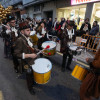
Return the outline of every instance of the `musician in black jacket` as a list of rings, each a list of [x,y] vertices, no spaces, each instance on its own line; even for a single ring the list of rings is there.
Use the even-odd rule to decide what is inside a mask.
[[[18,29],[17,30],[15,26],[17,25],[15,23],[17,22],[15,21],[15,17],[10,15],[7,16],[7,25],[5,26],[6,27],[5,33],[6,33],[6,38],[5,38],[5,47],[10,50],[9,51],[6,51],[6,53],[7,55],[6,56],[8,56],[8,52],[9,52],[9,55],[11,57],[12,55],[14,67],[16,73],[18,72],[18,65],[19,65],[17,58],[14,56],[13,52],[14,53],[14,47],[15,47],[15,43],[18,37],[19,37],[19,34],[18,34]],[[10,52],[9,51],[10,51]]]
[[[69,48],[68,43],[72,41],[75,41],[75,36],[76,38],[75,33],[73,27],[74,26],[74,22],[73,21],[69,21],[67,28],[66,27],[66,22],[63,23],[61,29],[60,31],[59,29],[58,36],[60,38],[61,42],[61,49],[60,50],[63,54],[62,68],[60,69],[64,72],[66,69],[66,68],[70,70],[71,70],[70,66],[73,56],[74,55],[69,52]],[[68,61],[66,66],[66,60],[68,56]]]

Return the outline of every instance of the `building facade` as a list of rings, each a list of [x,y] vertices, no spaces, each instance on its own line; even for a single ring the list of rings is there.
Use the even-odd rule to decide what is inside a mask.
[[[26,12],[23,7],[22,2],[22,0],[2,0],[1,3],[5,9],[6,8],[9,6],[13,6],[12,14],[14,15],[19,19],[20,19],[22,15],[26,14]]]
[[[82,23],[83,23],[85,18],[90,18],[90,23],[92,24],[94,20],[97,20],[99,23],[100,25],[100,16],[99,18],[100,12],[100,0],[27,0],[29,1],[23,0],[23,5],[26,9],[27,11],[27,15],[32,18],[38,18],[36,19],[46,18],[48,19],[49,17],[53,18],[54,21],[55,18],[59,18],[57,19],[59,20],[63,17],[67,19],[74,20],[75,20],[76,23],[79,27],[79,29]]]
[[[39,20],[43,18],[46,18],[47,19],[51,17],[54,21],[55,18],[59,18],[57,19],[59,20],[63,17],[67,19],[74,20],[79,27],[79,29],[82,23],[83,23],[85,18],[90,18],[90,23],[92,24],[94,20],[97,20],[99,23],[100,25],[100,0],[2,0],[2,4],[5,8],[6,7],[10,5],[11,5],[15,8],[15,14],[17,11],[17,15],[19,15],[20,13],[21,18],[27,18],[25,17],[35,18]],[[19,9],[16,10],[16,8],[17,8]],[[22,10],[25,9],[24,11]]]

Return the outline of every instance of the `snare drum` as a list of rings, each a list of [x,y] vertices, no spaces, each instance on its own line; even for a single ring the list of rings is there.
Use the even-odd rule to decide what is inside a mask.
[[[45,48],[47,48],[45,47],[49,45],[51,47],[48,49],[44,50],[44,55],[47,56],[51,56],[55,54],[56,52],[56,43],[53,41],[47,41],[43,43],[42,46],[43,50]]]
[[[32,66],[34,78],[34,81],[39,84],[44,84],[48,82],[50,78],[51,74],[52,65],[50,61],[48,59],[42,58],[37,59],[35,60],[35,64],[33,65]]]
[[[75,78],[81,81],[83,81],[86,76],[88,72],[88,70],[84,68],[80,67],[82,66],[76,65],[71,75]]]
[[[69,52],[70,53],[74,55],[75,55],[77,54],[77,50],[76,52],[78,46],[70,46],[69,49],[70,49]]]

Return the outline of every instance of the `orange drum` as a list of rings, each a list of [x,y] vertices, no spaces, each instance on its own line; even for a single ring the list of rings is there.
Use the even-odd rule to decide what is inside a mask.
[[[81,81],[83,81],[85,78],[88,72],[88,70],[84,68],[80,67],[82,66],[76,65],[72,73],[71,74],[73,77]]]

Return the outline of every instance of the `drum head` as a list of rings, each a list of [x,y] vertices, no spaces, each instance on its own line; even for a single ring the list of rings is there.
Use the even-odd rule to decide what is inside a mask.
[[[77,46],[77,43],[73,42],[73,45],[76,46]]]
[[[41,74],[49,72],[52,68],[52,66],[51,62],[47,59],[43,58],[40,58],[35,60],[35,64],[32,65],[32,67],[33,71],[34,71]]]
[[[70,50],[75,51],[77,48],[77,46],[70,46],[70,48],[69,46]]]
[[[46,48],[49,44],[51,50],[52,48],[56,47],[56,43],[53,41],[47,41],[42,44],[42,48]]]
[[[31,31],[30,33],[30,37],[31,36],[35,35],[36,32],[35,31]]]

